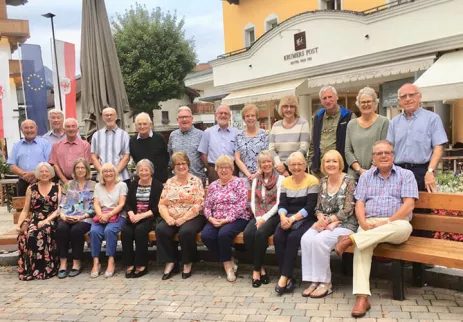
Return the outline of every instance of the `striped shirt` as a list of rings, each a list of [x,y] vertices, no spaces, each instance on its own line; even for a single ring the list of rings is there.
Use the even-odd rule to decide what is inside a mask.
[[[173,131],[170,135],[168,145],[168,150],[170,155],[176,152],[180,152],[181,151],[187,154],[190,161],[190,172],[201,179],[205,179],[205,172],[204,165],[201,159],[201,152],[198,151],[199,146],[203,133],[204,132],[196,128],[192,127],[192,128],[184,132],[179,129]],[[174,167],[172,164],[171,166],[172,170]]]
[[[137,205],[137,209],[136,213],[139,214],[146,212],[149,210],[149,202],[151,191],[151,185],[145,186],[139,184],[137,188],[136,195]]]
[[[413,173],[409,170],[393,165],[392,169],[388,177],[384,179],[379,172],[377,168],[372,168],[361,175],[355,193],[355,199],[365,203],[366,218],[385,217],[392,217],[397,210],[403,205],[403,198],[413,198],[418,199],[418,190],[416,181]],[[412,211],[408,216],[410,221],[412,217]]]
[[[130,154],[129,142],[130,138],[127,132],[117,127],[111,130],[109,130],[105,127],[94,134],[92,138],[91,153],[97,155],[101,164],[110,163],[117,167],[117,166],[124,155]],[[130,179],[130,175],[126,166],[120,174],[122,180]]]
[[[299,118],[291,128],[284,128],[282,120],[276,122],[272,127],[269,138],[269,149],[273,154],[275,164],[285,163],[290,154],[297,151],[301,152],[305,157],[309,149],[310,141],[310,132],[309,123],[305,120]]]
[[[317,202],[317,200],[319,189],[319,180],[314,176],[309,174],[305,174],[305,178],[302,183],[298,184],[294,183],[292,176],[285,178],[281,185],[280,201],[278,207],[279,208],[278,213],[280,214],[284,213],[290,215],[300,212],[305,219],[307,216],[314,217],[314,213]]]

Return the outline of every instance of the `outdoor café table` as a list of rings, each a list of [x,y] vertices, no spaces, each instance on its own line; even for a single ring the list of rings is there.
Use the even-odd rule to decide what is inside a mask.
[[[5,194],[2,201],[6,199],[6,202],[8,211],[10,211],[12,207],[12,197],[14,197],[10,194],[11,186],[12,185],[16,186],[19,179],[15,178],[11,178],[13,179],[0,179],[0,187],[1,191]]]

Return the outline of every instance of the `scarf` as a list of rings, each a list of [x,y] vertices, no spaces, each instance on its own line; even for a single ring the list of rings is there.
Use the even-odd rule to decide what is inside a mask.
[[[277,183],[279,176],[278,172],[275,169],[272,174],[267,183],[266,184],[263,178],[263,174],[257,177],[256,187],[255,194],[256,192],[255,205],[255,217],[259,217],[264,215],[266,213],[275,205],[277,198]],[[266,190],[264,199],[262,197],[262,187],[264,186]]]

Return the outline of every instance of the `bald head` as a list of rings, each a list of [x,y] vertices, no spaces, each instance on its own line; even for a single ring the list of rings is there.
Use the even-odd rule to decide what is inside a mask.
[[[418,87],[411,83],[407,83],[400,88],[398,92],[399,104],[404,110],[407,115],[410,115],[416,111],[420,107],[422,96]]]
[[[108,129],[113,129],[116,127],[117,115],[116,111],[114,108],[110,107],[107,107],[103,109],[102,113],[103,121]]]
[[[25,140],[27,141],[31,141],[36,138],[37,134],[37,126],[35,121],[29,119],[24,121],[21,124],[21,131],[23,132]]]

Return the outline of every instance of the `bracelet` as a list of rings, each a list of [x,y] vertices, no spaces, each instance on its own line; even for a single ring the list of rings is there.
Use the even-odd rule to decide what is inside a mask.
[[[328,224],[332,223],[332,220],[330,215],[329,214],[326,218],[326,219],[328,223]]]

